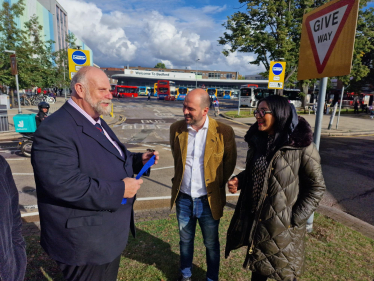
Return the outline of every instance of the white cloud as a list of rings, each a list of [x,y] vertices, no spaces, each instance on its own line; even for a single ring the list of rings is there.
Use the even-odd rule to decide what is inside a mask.
[[[205,13],[219,13],[225,10],[226,10],[227,6],[225,5],[221,7],[219,6],[214,6],[208,5],[210,6],[206,6],[202,8],[202,12]]]
[[[120,21],[122,17],[121,13],[114,12],[112,15],[112,20],[113,24],[104,17],[101,9],[100,9],[94,4],[76,0],[61,0],[59,1],[68,13],[68,26],[71,31],[88,45],[94,51],[94,60],[100,63],[107,61],[110,63],[116,63],[119,59],[128,61],[134,59],[137,48],[126,36],[124,29],[115,26],[115,22]]]
[[[247,63],[254,59],[250,55],[238,53],[231,54],[227,58],[222,54],[223,46],[219,46],[217,41],[224,31],[220,21],[211,16],[227,9],[226,5],[222,6],[206,6],[201,8],[185,7],[180,6],[168,9],[166,15],[165,10],[150,4],[149,0],[136,0],[150,5],[135,4],[137,8],[131,7],[133,2],[123,2],[116,0],[108,0],[108,6],[97,0],[91,0],[90,3],[84,2],[90,0],[60,0],[63,7],[67,10],[69,19],[69,29],[93,50],[95,64],[106,67],[122,67],[126,65],[152,67],[159,62],[163,62],[167,68],[171,68],[217,70],[237,71],[243,74],[250,74],[260,72],[264,69]]]

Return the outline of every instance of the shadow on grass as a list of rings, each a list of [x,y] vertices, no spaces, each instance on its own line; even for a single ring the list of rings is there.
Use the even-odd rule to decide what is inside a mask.
[[[47,255],[39,244],[40,237],[36,235],[34,236],[25,237],[26,242],[27,246],[26,250],[27,254],[27,266],[25,280],[49,280],[60,281],[64,280],[62,274],[59,269],[55,261],[53,260]]]
[[[153,275],[152,269],[148,268],[148,267],[144,269],[144,273],[142,279],[145,280],[144,278],[151,280],[153,276],[153,280],[176,280],[179,276],[179,266],[180,256],[171,249],[171,244],[164,241],[140,229],[137,229],[136,240],[130,237],[128,245],[122,255],[123,257],[149,266],[153,268],[157,268],[162,274],[159,278]],[[193,266],[193,274],[194,280],[205,280],[206,271],[195,264]],[[123,280],[129,280],[130,276],[127,275]],[[124,264],[124,269],[126,272],[126,261]],[[131,276],[133,280],[138,279],[134,276]],[[146,273],[148,270],[151,272]],[[179,246],[178,251],[179,253]]]

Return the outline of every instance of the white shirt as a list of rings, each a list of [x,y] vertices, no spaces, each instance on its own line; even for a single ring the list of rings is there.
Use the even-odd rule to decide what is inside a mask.
[[[70,98],[68,101],[68,103],[72,106],[85,117],[87,118],[89,122],[93,124],[95,126],[96,123],[99,123],[101,127],[101,120],[99,117],[98,121],[96,121],[86,112],[81,108]],[[105,130],[103,127],[103,129],[104,133],[107,138],[114,146],[119,152],[122,157],[123,157],[123,154],[122,150],[116,141],[112,140],[111,138]]]
[[[188,133],[187,157],[186,160],[185,169],[181,186],[181,192],[189,195],[194,198],[203,196],[207,194],[205,182],[204,171],[204,160],[205,148],[208,129],[209,119],[206,115],[206,120],[202,128],[198,132],[189,125],[187,125]]]

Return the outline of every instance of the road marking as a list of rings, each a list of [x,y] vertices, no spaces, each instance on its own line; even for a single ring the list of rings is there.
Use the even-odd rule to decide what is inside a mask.
[[[172,199],[171,198],[171,196],[161,196],[159,197],[145,197],[135,199],[138,201],[158,200]],[[226,194],[226,196],[233,197],[238,196],[241,194]]]
[[[165,150],[171,151],[171,149],[169,148],[162,148]]]
[[[34,173],[12,173],[13,175],[22,176],[20,175],[24,176],[23,175],[27,176],[34,175]]]
[[[246,169],[245,168],[237,167],[235,168],[242,171]]]
[[[39,212],[33,212],[31,213],[22,213],[21,216],[22,217],[36,216],[39,215]]]
[[[142,146],[149,147],[156,147],[152,145],[142,144]]]
[[[10,161],[22,161],[26,159],[23,158],[18,158],[12,159],[14,158],[9,159],[9,158],[5,160]]]
[[[7,153],[18,152],[21,150],[0,150],[0,153]]]
[[[158,170],[167,169],[174,168],[174,166],[170,166],[166,167],[154,168],[151,168],[151,171]]]

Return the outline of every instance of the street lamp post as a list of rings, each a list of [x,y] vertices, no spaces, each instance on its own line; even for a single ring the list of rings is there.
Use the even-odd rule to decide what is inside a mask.
[[[19,87],[18,78],[18,71],[16,75],[15,73],[16,86],[17,92],[18,108],[18,113],[20,114],[22,113],[20,99]],[[10,50],[4,50],[4,52],[15,54],[16,54],[16,51]]]
[[[197,87],[197,62],[201,59],[197,59],[196,62],[196,68],[195,68],[196,70],[195,74],[196,84],[196,89]]]

